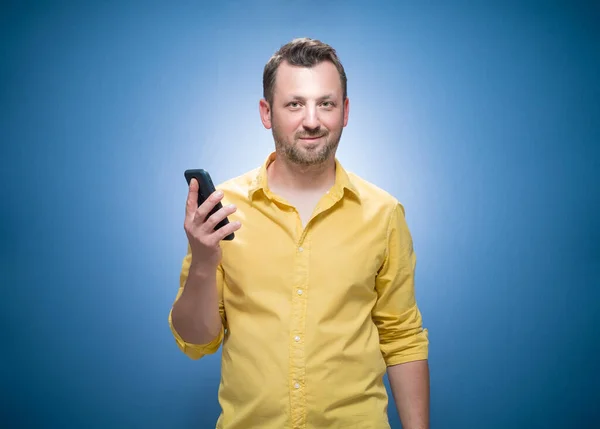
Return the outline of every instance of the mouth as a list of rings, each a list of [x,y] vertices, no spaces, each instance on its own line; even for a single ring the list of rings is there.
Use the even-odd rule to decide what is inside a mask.
[[[318,136],[316,137],[301,137],[300,140],[309,141],[315,141],[325,136]]]

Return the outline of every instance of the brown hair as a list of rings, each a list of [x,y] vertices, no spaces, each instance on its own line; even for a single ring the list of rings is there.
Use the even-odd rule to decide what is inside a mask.
[[[263,78],[263,97],[272,105],[276,74],[278,68],[282,61],[286,61],[292,66],[310,67],[314,66],[324,61],[331,61],[336,67],[340,76],[343,92],[343,99],[345,100],[347,96],[347,78],[343,67],[339,59],[335,50],[329,45],[318,40],[307,38],[297,38],[282,46],[270,59],[264,67]]]

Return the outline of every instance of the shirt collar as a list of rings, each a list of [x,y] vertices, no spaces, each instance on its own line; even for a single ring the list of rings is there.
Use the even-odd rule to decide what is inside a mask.
[[[345,188],[351,192],[360,200],[360,195],[358,190],[351,180],[347,172],[343,167],[337,157],[335,159],[335,182],[329,192],[331,196],[337,199],[341,198]],[[268,194],[267,171],[267,167],[276,159],[276,152],[272,152],[268,156],[260,168],[257,169],[256,173],[251,182],[248,193],[248,198],[252,200],[256,192],[260,190],[266,195]]]

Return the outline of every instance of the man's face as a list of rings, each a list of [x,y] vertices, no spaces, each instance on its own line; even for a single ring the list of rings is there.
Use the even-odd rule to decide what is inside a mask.
[[[339,74],[335,66],[329,60],[310,68],[290,66],[287,62],[282,62],[277,70],[272,106],[261,103],[261,114],[265,127],[271,127],[277,151],[295,164],[305,166],[321,164],[335,155],[342,133],[342,129],[347,125],[348,115],[348,100],[343,101],[343,90]]]

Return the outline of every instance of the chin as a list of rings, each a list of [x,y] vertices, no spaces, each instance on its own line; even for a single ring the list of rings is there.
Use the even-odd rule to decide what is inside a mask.
[[[309,148],[315,148],[319,146],[324,142],[323,138],[317,138],[319,139],[311,140],[307,140],[301,139],[297,140],[302,144],[302,146]]]
[[[317,150],[320,146],[320,144],[319,143],[311,142],[307,142],[302,145],[302,146],[304,150],[311,153]]]

